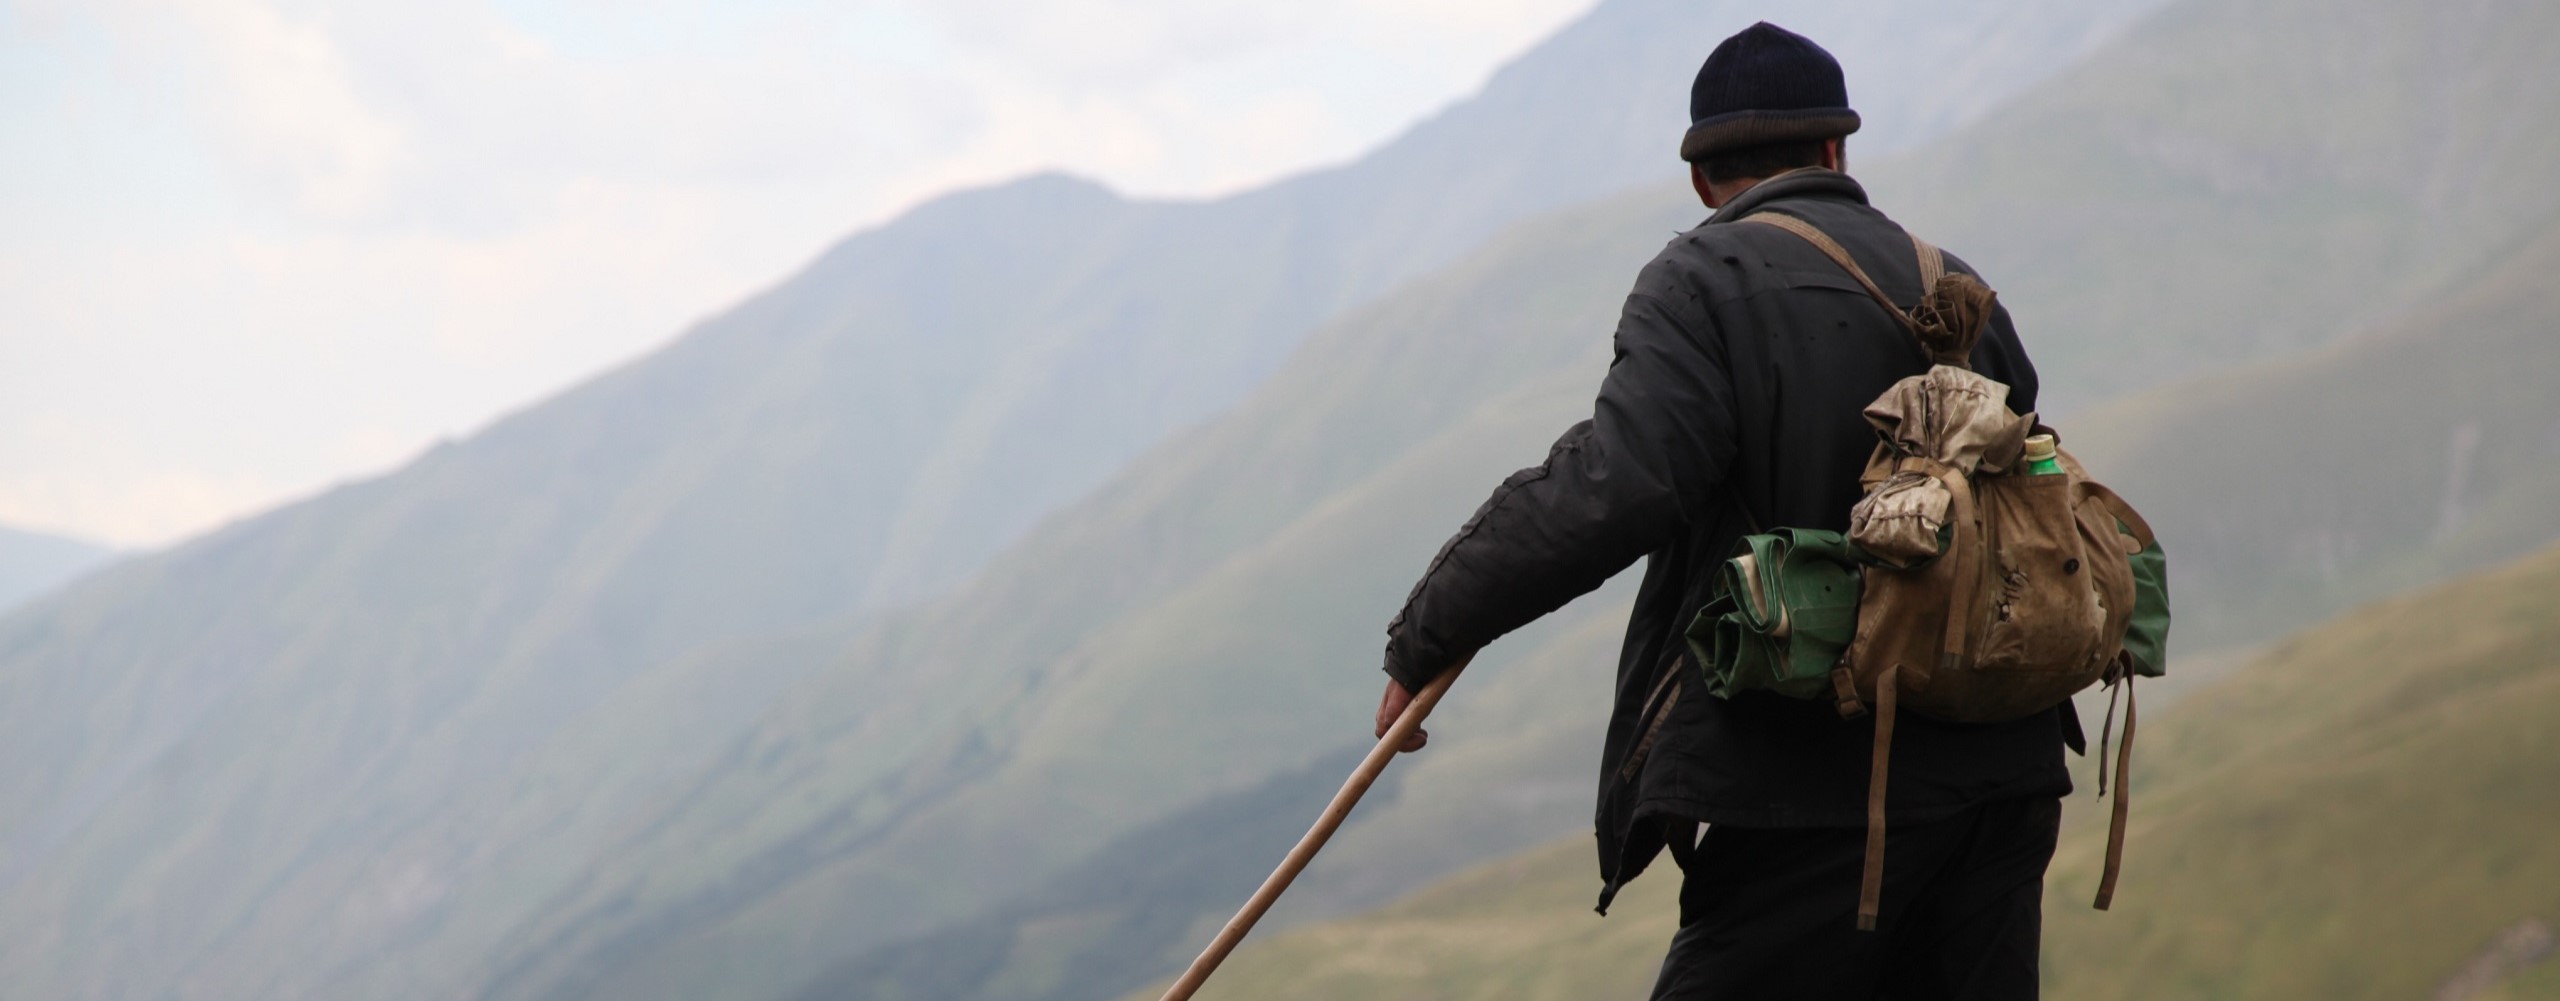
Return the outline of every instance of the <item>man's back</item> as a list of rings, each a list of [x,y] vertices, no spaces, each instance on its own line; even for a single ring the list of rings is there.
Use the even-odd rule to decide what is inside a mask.
[[[1728,225],[1755,212],[1780,212],[1807,220],[1844,245],[1897,302],[1918,300],[1918,265],[1908,234],[1864,202],[1854,182],[1835,172],[1807,170],[1761,183],[1664,251],[1671,296],[1693,289],[1698,301],[1684,327],[1703,328],[1725,355],[1737,448],[1725,467],[1730,495],[1748,511],[1740,518],[1705,519],[1655,557],[1682,586],[1641,598],[1628,641],[1643,646],[1622,668],[1666,663],[1684,651],[1680,636],[1706,599],[1710,565],[1731,555],[1740,536],[1756,525],[1845,530],[1876,435],[1862,410],[1896,381],[1928,369],[1928,355],[1848,275],[1803,240],[1769,227]],[[1701,698],[1672,706],[1650,752],[1663,760],[1644,769],[1627,805],[1632,810],[1759,827],[1852,826],[1863,823],[1873,721],[1841,721],[1831,704],[1748,694],[1729,700]],[[1907,823],[1944,815],[1967,804],[2006,795],[2067,793],[2058,717],[2046,714],[2000,727],[1946,727],[1915,718],[1897,734],[1893,820]],[[1974,353],[1974,370],[2012,386],[2009,405],[2020,414],[2034,410],[2035,374],[2005,313],[1998,313]],[[1636,729],[1640,706],[1624,707],[1612,735]]]
[[[1777,526],[1845,530],[1875,438],[1862,409],[1898,380],[1927,370],[1927,352],[1847,273],[1795,234],[1736,221],[1762,211],[1794,215],[1834,238],[1898,302],[1921,297],[1913,243],[1845,173],[1811,168],[1754,175],[1721,189],[1709,169],[1803,154],[1804,147],[1765,144],[1856,129],[1830,57],[1801,38],[1763,24],[1727,40],[1701,72],[1685,154],[1714,217],[1672,241],[1638,277],[1615,334],[1616,355],[1589,420],[1564,433],[1543,464],[1510,476],[1438,554],[1390,626],[1386,670],[1404,690],[1418,690],[1448,665],[1648,557],[1620,660],[1597,802],[1604,904],[1667,845],[1688,869],[1682,925],[1657,996],[1864,996],[1886,977],[1913,978],[1915,957],[1995,956],[1946,981],[1978,995],[2032,996],[2038,885],[2067,781],[2061,750],[2079,735],[2067,705],[2010,724],[1958,725],[1907,717],[1895,733],[1889,807],[1896,852],[1879,932],[1851,932],[1875,722],[1842,718],[1830,703],[1753,693],[1715,699],[1686,655],[1684,632],[1708,597],[1714,567],[1746,533]],[[1996,312],[1972,359],[1975,371],[2010,386],[2013,411],[2032,411],[2036,377],[2005,312]],[[1838,140],[1819,145],[1824,164],[1837,164]],[[1701,822],[1715,826],[1704,846],[1693,845]]]
[[[1783,212],[1812,222],[1847,247],[1890,296],[1918,299],[1918,267],[1907,234],[1869,205],[1854,180],[1833,171],[1801,170],[1762,183],[1665,248],[1639,277],[1616,335],[1618,353],[1590,421],[1566,433],[1545,465],[1516,474],[1443,552],[1391,629],[1390,670],[1417,689],[1436,668],[1594,587],[1640,556],[1651,557],[1629,624],[1604,762],[1601,803],[1604,872],[1613,887],[1640,870],[1655,849],[1644,822],[1665,816],[1759,828],[1862,825],[1873,721],[1840,719],[1830,704],[1768,696],[1665,698],[1685,650],[1683,632],[1708,597],[1709,569],[1757,525],[1844,530],[1875,435],[1861,411],[1895,381],[1927,369],[1926,353],[1844,272],[1801,239],[1773,228],[1730,224],[1757,211]],[[2052,712],[1998,726],[1953,726],[1915,719],[1898,734],[1890,816],[1899,824],[1932,819],[1986,798],[2067,793],[2061,717]],[[1975,352],[1975,369],[2012,387],[2011,408],[2032,411],[2035,375],[2005,313],[1998,314]],[[1652,733],[1641,761],[1634,746]]]

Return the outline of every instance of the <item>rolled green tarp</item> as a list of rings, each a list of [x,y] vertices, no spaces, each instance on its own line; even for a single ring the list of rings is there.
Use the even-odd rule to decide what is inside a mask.
[[[1830,698],[1830,675],[1855,631],[1863,555],[1838,532],[1785,528],[1743,538],[1738,555],[1718,566],[1714,596],[1686,632],[1695,660],[1703,667],[1709,692],[1725,699],[1743,691],[1766,690],[1794,698]]]
[[[1702,668],[1709,692],[1724,699],[1745,691],[1770,691],[1793,698],[1826,699],[1833,697],[1830,675],[1855,633],[1862,568],[1877,562],[1838,532],[1783,528],[1743,538],[1735,556],[1718,566],[1712,596],[1685,632],[1694,659]],[[2135,606],[2123,642],[2136,674],[2150,678],[2165,675],[2166,640],[2170,622],[2164,554],[2156,542],[2130,558],[2135,584]]]
[[[2166,642],[2171,620],[2166,584],[2165,553],[2155,541],[2130,559],[2135,585],[2134,610],[2126,630],[2123,645],[2131,660],[2134,674],[2146,677],[2159,677],[2166,674]]]

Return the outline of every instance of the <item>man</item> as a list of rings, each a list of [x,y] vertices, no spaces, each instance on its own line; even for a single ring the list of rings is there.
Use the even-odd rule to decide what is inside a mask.
[[[1727,700],[1704,695],[1682,635],[1709,595],[1713,569],[1755,525],[1845,530],[1874,435],[1861,410],[1894,382],[1928,368],[1926,351],[1847,274],[1804,239],[1773,226],[1734,223],[1757,212],[1794,215],[1833,237],[1901,304],[1919,299],[1919,270],[1912,242],[1841,169],[1845,138],[1859,127],[1836,60],[1809,40],[1763,22],[1721,42],[1696,76],[1682,155],[1711,218],[1673,241],[1640,273],[1615,332],[1615,355],[1590,419],[1566,431],[1542,465],[1511,475],[1437,555],[1390,626],[1380,732],[1435,675],[1487,643],[1593,589],[1640,557],[1649,557],[1622,651],[1598,795],[1602,906],[1667,846],[1684,871],[1680,923],[1654,993],[1655,998],[2034,998],[2042,882],[2069,782],[2061,751],[2081,740],[2068,704],[2010,724],[1958,725],[1905,716],[1895,737],[1888,807],[1891,844],[1877,930],[1856,929],[1874,718],[1843,719],[1832,704],[1750,692]],[[1971,367],[2011,387],[2011,409],[2032,411],[2037,378],[2004,311],[1979,340]]]

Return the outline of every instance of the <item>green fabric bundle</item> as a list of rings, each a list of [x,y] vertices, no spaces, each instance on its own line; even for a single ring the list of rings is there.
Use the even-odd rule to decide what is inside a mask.
[[[1862,567],[1875,561],[1838,532],[1783,528],[1743,538],[1737,555],[1717,567],[1713,596],[1685,632],[1695,660],[1703,668],[1709,692],[1725,699],[1743,691],[1766,690],[1791,698],[1832,698],[1831,672],[1855,633]],[[2131,558],[2137,600],[2123,642],[2136,674],[2147,677],[2164,676],[2170,614],[2165,583],[2165,555],[2156,542]]]
[[[1743,538],[1738,555],[1718,566],[1714,595],[1686,632],[1695,660],[1704,668],[1709,692],[1726,699],[1742,691],[1767,690],[1795,698],[1828,698],[1831,690],[1830,674],[1855,631],[1863,554],[1839,532],[1783,528]]]
[[[2131,657],[2134,673],[2147,678],[2166,675],[2166,643],[2171,617],[2166,588],[2165,554],[2156,541],[2130,559],[2136,594],[2135,606],[2124,637],[2124,648]]]

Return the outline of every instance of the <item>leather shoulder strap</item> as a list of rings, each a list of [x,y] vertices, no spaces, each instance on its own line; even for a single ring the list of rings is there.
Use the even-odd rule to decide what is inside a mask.
[[[2130,504],[2112,490],[2094,481],[2085,479],[2085,474],[2080,486],[2115,516],[2144,549],[2156,544],[2156,536],[2149,524]]]
[[[1906,234],[1911,239],[1918,259],[1920,284],[1925,297],[1947,274],[1943,252],[1938,248],[1914,234]]]
[[[1772,211],[1764,211],[1742,218],[1738,222],[1763,224],[1787,231],[1811,244],[1851,276],[1906,329],[1917,335],[1920,330],[1905,308],[1893,301],[1838,242],[1810,223],[1794,216]],[[1914,238],[1921,264],[1924,293],[1936,283],[1931,270],[1943,275],[1943,257],[1935,249]]]

